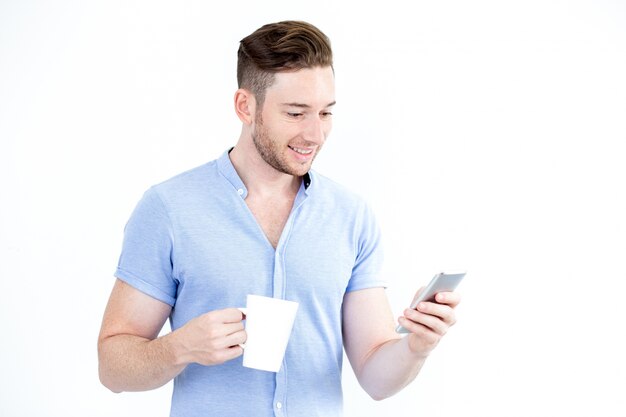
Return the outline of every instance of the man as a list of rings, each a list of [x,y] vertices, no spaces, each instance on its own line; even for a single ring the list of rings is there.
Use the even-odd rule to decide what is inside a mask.
[[[411,332],[405,338],[398,336],[379,272],[382,258],[378,228],[371,210],[360,198],[310,168],[330,132],[335,98],[331,45],[324,34],[306,22],[287,21],[263,26],[241,41],[238,53],[238,88],[234,98],[235,111],[243,126],[237,145],[215,160],[148,189],[127,224],[114,287],[105,312],[99,342],[99,369],[101,382],[114,392],[148,390],[174,380],[171,416],[340,416],[342,407],[341,372],[343,348],[361,385],[373,399],[384,399],[399,391],[414,379],[429,354],[455,320],[454,308],[460,300],[456,293],[439,293],[436,303],[422,303],[417,310],[406,310],[398,322]],[[244,368],[240,362],[246,335],[240,310],[248,293],[294,300],[300,304],[281,371],[274,373]],[[159,337],[160,330],[169,316],[172,332]]]

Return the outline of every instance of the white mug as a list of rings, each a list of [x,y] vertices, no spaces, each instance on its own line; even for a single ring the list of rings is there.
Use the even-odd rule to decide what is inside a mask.
[[[246,316],[245,328],[247,335],[247,339],[244,345],[243,366],[266,371],[276,372],[280,370],[299,304],[297,302],[256,295],[247,295],[247,308],[239,308]]]

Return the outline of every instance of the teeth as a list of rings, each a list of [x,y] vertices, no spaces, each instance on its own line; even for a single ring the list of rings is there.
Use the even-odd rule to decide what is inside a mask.
[[[306,150],[298,148],[292,147],[290,147],[291,149],[300,154],[307,155],[313,152],[311,151],[313,150]]]

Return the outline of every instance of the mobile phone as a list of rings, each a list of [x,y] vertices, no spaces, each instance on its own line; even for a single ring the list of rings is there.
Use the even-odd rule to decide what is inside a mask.
[[[414,300],[410,307],[410,308],[415,309],[420,302],[424,301],[431,302],[435,302],[435,297],[438,292],[451,292],[456,288],[466,274],[466,272],[440,272],[434,276],[428,285],[421,293],[419,297]],[[406,329],[399,324],[396,329],[396,332],[401,333],[409,333]]]

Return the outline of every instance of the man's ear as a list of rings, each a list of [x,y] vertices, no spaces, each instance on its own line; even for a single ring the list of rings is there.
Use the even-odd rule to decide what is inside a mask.
[[[254,95],[248,90],[239,88],[235,93],[234,99],[235,111],[238,117],[244,124],[249,125],[254,121],[254,118],[256,102]]]

